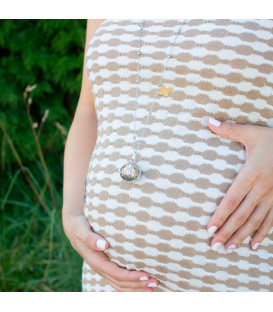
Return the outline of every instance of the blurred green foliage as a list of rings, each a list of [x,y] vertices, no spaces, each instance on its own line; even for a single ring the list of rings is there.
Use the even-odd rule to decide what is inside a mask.
[[[0,221],[0,291],[81,291],[80,278],[82,260],[77,253],[73,250],[63,232],[61,219],[63,164],[63,155],[66,136],[73,118],[79,96],[82,76],[85,39],[86,20],[0,20],[0,118],[21,160],[26,171],[47,207],[49,214],[44,210],[25,178],[5,135],[0,128],[1,159],[0,192],[0,206],[1,210]],[[53,192],[56,200],[57,209],[53,206],[44,171],[23,100],[23,93],[27,85],[38,85],[30,94],[32,101],[30,105],[30,113],[39,135],[39,140],[44,158],[47,165]],[[41,121],[47,109],[48,115],[43,124]]]
[[[70,125],[79,95],[82,74],[86,20],[2,20],[0,31],[0,104],[1,108],[0,117],[9,129],[9,133],[18,148],[23,159],[31,162],[35,157],[33,152],[34,146],[31,129],[27,128],[27,118],[23,103],[23,92],[26,86],[37,84],[37,88],[32,92],[33,100],[31,107],[33,119],[39,123],[46,109],[50,110],[47,122],[44,126],[41,143],[46,153],[48,151],[47,161],[53,164],[56,160],[60,161],[60,155],[63,149],[62,137],[55,125],[56,120],[67,129]]]

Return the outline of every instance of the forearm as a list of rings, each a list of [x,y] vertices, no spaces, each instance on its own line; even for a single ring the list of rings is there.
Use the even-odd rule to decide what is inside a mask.
[[[63,197],[63,219],[72,215],[77,216],[83,214],[84,197],[85,187],[85,179],[87,174],[89,162],[96,142],[97,134],[97,120],[93,113],[88,110],[77,110],[73,121],[69,131],[65,147],[64,156]]]

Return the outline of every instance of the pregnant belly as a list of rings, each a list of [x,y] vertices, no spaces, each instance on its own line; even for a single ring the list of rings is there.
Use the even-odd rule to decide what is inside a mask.
[[[112,165],[118,161],[110,156],[106,159],[104,154],[95,153],[91,160],[86,182],[85,201],[84,212],[94,231],[108,240],[110,247],[105,252],[113,262],[124,268],[136,270],[143,270],[160,281],[161,285],[173,290],[189,289],[189,280],[200,277],[200,270],[207,272],[200,282],[207,283],[207,292],[212,290],[211,285],[214,281],[215,266],[219,261],[219,253],[228,254],[222,245],[217,254],[210,250],[211,239],[206,229],[209,220],[239,171],[243,164],[245,155],[242,147],[237,144],[237,151],[233,151],[229,156],[214,158],[213,153],[205,155],[199,154],[182,157],[176,161],[156,166],[151,159],[149,163],[142,158],[143,163],[139,162],[143,167],[148,164],[143,177],[133,183],[121,180],[116,168],[122,166]],[[234,257],[231,253],[228,257]]]

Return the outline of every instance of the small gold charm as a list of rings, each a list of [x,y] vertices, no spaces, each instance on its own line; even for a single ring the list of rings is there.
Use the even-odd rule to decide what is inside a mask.
[[[162,83],[160,86],[159,92],[158,90],[158,94],[164,96],[164,97],[168,97],[170,93],[173,89],[172,87],[167,87],[169,88],[165,87]]]

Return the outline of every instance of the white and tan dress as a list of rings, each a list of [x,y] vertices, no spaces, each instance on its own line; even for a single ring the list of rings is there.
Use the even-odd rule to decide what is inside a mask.
[[[136,161],[145,175],[133,182],[123,181],[119,173],[120,167],[131,160],[132,152],[139,32],[142,20],[126,20],[108,19],[101,24],[90,41],[86,55],[86,67],[93,91],[98,119],[98,132],[97,141],[90,161],[86,182],[84,212],[94,231],[109,240],[110,248],[105,251],[112,261],[125,268],[145,271],[160,281],[156,291],[273,291],[273,227],[257,249],[252,251],[249,242],[250,236],[230,255],[222,245],[217,252],[210,249],[211,238],[206,229],[208,222],[234,180],[246,158],[244,146],[239,142],[222,138],[211,131],[207,125],[208,116],[212,116],[218,120],[269,127],[273,127],[273,20],[207,20],[195,19],[187,20],[178,37],[162,81],[165,86],[175,88],[170,96],[157,98],[142,141],[138,146]],[[139,91],[136,134],[140,138],[170,47],[182,20],[154,20],[146,20],[142,34],[139,73]],[[82,274],[82,291],[116,291],[84,262]]]

